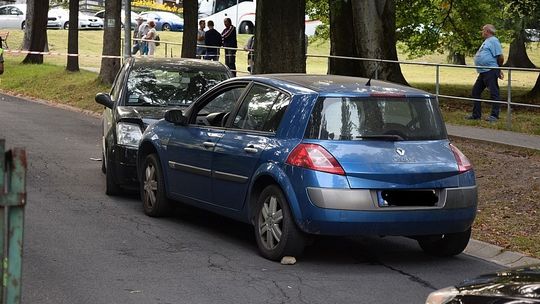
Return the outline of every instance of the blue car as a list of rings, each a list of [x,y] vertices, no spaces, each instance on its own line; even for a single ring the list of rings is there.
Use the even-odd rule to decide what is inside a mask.
[[[278,260],[287,255],[300,255],[310,238],[317,235],[347,236],[352,235],[395,235],[415,238],[426,253],[439,256],[449,256],[461,253],[468,243],[477,206],[477,190],[473,168],[468,159],[449,141],[436,99],[426,92],[386,82],[350,77],[330,75],[278,74],[272,75],[241,77],[227,80],[206,92],[184,111],[170,109],[163,119],[147,128],[139,145],[137,163],[144,212],[150,216],[164,216],[172,209],[175,200],[208,210],[253,225],[260,254],[268,259]]]
[[[170,12],[152,11],[148,11],[146,12],[142,12],[140,15],[146,23],[146,21],[154,20],[156,24],[156,30],[161,31],[176,31],[181,32],[184,28],[184,20],[180,17]]]

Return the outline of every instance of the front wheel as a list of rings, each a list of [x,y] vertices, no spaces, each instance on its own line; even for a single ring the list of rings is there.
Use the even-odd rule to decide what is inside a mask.
[[[471,228],[470,228],[463,232],[444,234],[443,235],[435,236],[422,237],[417,240],[421,248],[428,254],[435,256],[444,257],[453,256],[462,253],[465,249],[470,239],[471,233]]]
[[[297,256],[301,254],[305,245],[305,238],[303,232],[298,229],[293,218],[287,201],[283,193],[279,187],[275,185],[270,185],[264,189],[258,199],[257,203],[255,221],[255,234],[258,247],[262,255],[266,258],[272,260],[279,260],[285,256]]]
[[[164,25],[163,23],[162,30],[165,31],[169,31],[171,30],[171,26],[169,24],[165,23]]]
[[[167,197],[165,192],[164,179],[160,165],[160,162],[156,154],[149,154],[145,159],[141,176],[141,186],[140,184],[141,197],[143,204],[144,213],[149,216],[156,217],[164,216],[170,213],[172,208],[171,203]]]
[[[108,157],[106,161],[107,162],[105,167],[106,183],[106,195],[110,196],[114,196],[118,195],[122,193],[122,190],[115,180],[115,170],[114,165],[112,162],[111,157]]]

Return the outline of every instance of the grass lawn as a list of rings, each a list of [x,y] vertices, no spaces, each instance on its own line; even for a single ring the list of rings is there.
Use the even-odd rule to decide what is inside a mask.
[[[34,75],[42,75],[39,68],[27,68],[17,64],[23,60],[23,55],[6,54],[6,75],[2,76],[4,82],[0,84],[0,89],[5,89],[40,98],[76,105],[86,109],[93,109],[93,98],[86,101],[81,97],[88,92],[92,97],[97,91],[102,91],[107,88],[89,80],[95,78],[95,74],[81,73],[82,81],[76,81],[80,75],[64,74],[65,82],[59,78],[46,77],[40,80]],[[440,67],[440,94],[468,97],[476,76],[474,69],[466,68]],[[450,123],[479,126],[502,129],[507,129],[506,118],[506,106],[502,104],[501,120],[493,125],[482,121],[468,121],[464,119],[472,107],[469,102],[441,99],[441,106],[446,121]],[[101,63],[99,58],[103,43],[103,31],[79,31],[79,47],[81,55],[79,62],[81,69],[98,70]],[[520,132],[540,135],[540,110],[522,107],[512,107],[511,130]],[[435,67],[406,64],[402,64],[401,68],[406,79],[411,85],[435,93]],[[528,100],[521,97],[533,87],[538,77],[538,73],[522,72],[512,72],[512,101],[516,102],[540,104],[540,100]],[[160,32],[161,44],[156,50],[156,57],[180,57],[182,36],[181,32]],[[67,53],[67,30],[48,30],[49,48],[50,52]],[[326,74],[328,62],[326,58],[309,57],[307,61],[307,73]],[[329,55],[329,42],[314,41],[309,44],[308,54]],[[66,66],[66,55],[51,55],[45,57],[45,67]],[[23,30],[11,30],[8,42],[12,49],[18,49],[22,42]],[[446,54],[433,54],[409,61],[419,62],[446,63]],[[530,44],[528,54],[533,62],[540,67],[540,43]],[[240,50],[237,54],[237,67],[239,71],[247,71],[247,53]],[[75,97],[79,100],[74,102],[72,94],[65,94],[65,83],[81,86],[76,89],[83,94]],[[502,99],[507,99],[507,80],[500,82]],[[238,36],[238,44],[241,48],[250,36],[243,34]],[[34,83],[39,88],[42,81],[47,90],[33,89],[27,85]],[[56,88],[49,83],[51,79],[55,79],[55,83],[59,85],[58,92],[53,92]],[[405,55],[400,53],[400,60],[408,60]],[[485,112],[489,111],[489,105],[484,105]],[[505,45],[504,50],[507,54],[509,47]],[[472,58],[466,58],[468,63],[472,63]],[[17,69],[18,73],[12,74],[12,69]],[[483,97],[488,99],[487,91]],[[220,61],[224,61],[223,55]]]

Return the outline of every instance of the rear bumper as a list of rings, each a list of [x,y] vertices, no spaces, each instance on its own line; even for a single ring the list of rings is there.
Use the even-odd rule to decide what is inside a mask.
[[[302,230],[311,234],[334,235],[382,235],[413,236],[452,233],[465,231],[471,226],[476,215],[477,203],[477,186],[445,189],[439,203],[432,207],[381,207],[378,203],[376,191],[355,189],[308,188],[303,198],[299,200],[301,216],[297,219],[297,223]]]

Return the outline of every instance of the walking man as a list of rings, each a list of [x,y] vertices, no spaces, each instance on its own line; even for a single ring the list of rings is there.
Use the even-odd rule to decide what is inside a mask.
[[[230,18],[225,18],[224,21],[225,28],[221,35],[223,39],[223,46],[230,48],[237,48],[236,28],[233,26]],[[236,74],[236,67],[235,63],[236,59],[236,50],[230,49],[225,49],[225,64],[231,71],[234,77]]]
[[[491,67],[501,66],[504,61],[504,57],[502,53],[502,47],[500,42],[497,37],[494,36],[496,31],[495,27],[490,24],[485,24],[482,29],[482,35],[485,40],[484,41],[474,57],[474,62],[476,66]],[[499,100],[499,91],[498,78],[503,79],[504,76],[501,70],[497,69],[483,68],[477,68],[478,77],[472,89],[472,97],[480,100],[482,92],[487,88],[489,90],[491,99],[497,101]],[[465,118],[474,120],[481,119],[481,101],[475,101],[472,114]],[[500,105],[499,103],[493,103],[490,116],[486,118],[486,121],[493,122],[497,121],[499,117]]]

